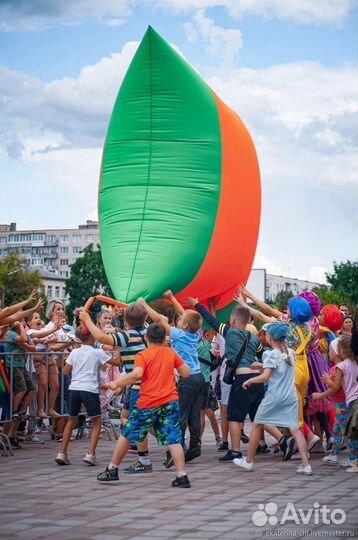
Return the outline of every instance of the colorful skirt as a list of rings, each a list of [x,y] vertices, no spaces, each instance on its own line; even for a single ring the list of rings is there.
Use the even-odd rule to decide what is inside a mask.
[[[309,382],[306,406],[306,415],[311,416],[318,412],[325,413],[335,408],[330,398],[326,398],[321,400],[313,400],[311,397],[312,393],[317,392],[325,392],[328,388],[326,384],[322,382],[321,378],[324,373],[328,373],[329,367],[327,363],[319,349],[316,349],[309,351],[308,356],[309,376],[310,374]]]

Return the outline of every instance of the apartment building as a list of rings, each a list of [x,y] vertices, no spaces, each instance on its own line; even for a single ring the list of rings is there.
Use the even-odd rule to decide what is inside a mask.
[[[70,273],[70,265],[74,263],[81,253],[84,248],[90,244],[96,246],[99,242],[99,235],[98,222],[88,220],[85,225],[80,225],[75,229],[52,229],[30,230],[17,230],[16,222],[9,225],[0,225],[0,259],[12,253],[17,252],[32,267],[41,268],[59,275],[66,279]]]

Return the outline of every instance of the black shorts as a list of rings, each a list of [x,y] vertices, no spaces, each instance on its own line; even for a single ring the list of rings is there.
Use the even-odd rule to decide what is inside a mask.
[[[16,395],[22,392],[30,392],[35,391],[35,387],[32,381],[31,377],[26,368],[19,368],[13,367],[13,394]]]
[[[91,392],[80,390],[69,390],[69,416],[72,418],[76,418],[80,412],[82,403],[84,405],[87,412],[88,418],[93,418],[101,416],[101,410],[100,403],[99,394]]]
[[[201,394],[201,410],[206,410],[208,407],[209,394],[210,386],[210,382],[206,382],[202,385]]]
[[[235,378],[231,388],[228,405],[228,421],[243,423],[248,414],[252,422],[254,420],[257,410],[264,396],[264,384],[254,384],[246,390],[242,388],[243,382],[249,379],[257,376],[257,374],[247,374],[243,375],[237,375]]]

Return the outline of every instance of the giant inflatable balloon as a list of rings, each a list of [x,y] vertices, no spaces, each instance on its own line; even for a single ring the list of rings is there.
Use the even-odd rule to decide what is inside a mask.
[[[104,149],[99,194],[100,237],[105,270],[116,299],[129,303],[142,295],[150,300],[160,298],[164,290],[170,288],[182,299],[194,295],[204,302],[216,297],[220,309],[231,302],[238,283],[245,283],[250,272],[255,252],[259,226],[261,201],[259,167],[253,142],[246,128],[240,119],[161,36],[149,27],[129,67],[118,94],[110,122]]]

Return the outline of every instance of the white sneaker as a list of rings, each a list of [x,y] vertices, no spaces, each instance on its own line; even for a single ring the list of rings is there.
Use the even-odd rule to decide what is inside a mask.
[[[310,465],[306,466],[300,465],[296,471],[297,474],[302,474],[306,475],[311,476],[313,473],[312,469]]]
[[[253,469],[253,463],[249,463],[247,462],[245,457],[241,458],[235,458],[233,461],[234,464],[244,469],[249,472],[251,472]]]
[[[334,464],[338,464],[338,457],[335,455],[330,454],[322,458],[322,461],[325,463],[331,464],[330,463]]]
[[[95,466],[99,464],[95,455],[90,455],[92,454],[87,453],[83,459],[83,462],[91,466]]]
[[[60,453],[58,453],[55,459],[55,462],[59,465],[70,465],[70,462],[66,454]]]
[[[313,435],[309,442],[307,440],[307,443],[308,451],[310,451],[320,442],[320,438],[317,435],[313,434]]]
[[[349,459],[347,459],[339,461],[339,463],[340,467],[345,468],[350,467],[352,465]]]

